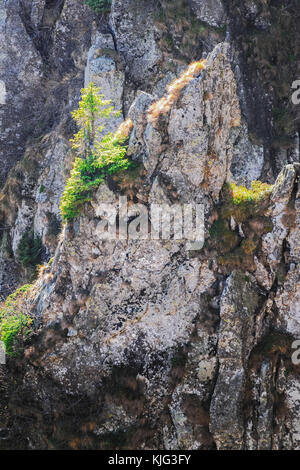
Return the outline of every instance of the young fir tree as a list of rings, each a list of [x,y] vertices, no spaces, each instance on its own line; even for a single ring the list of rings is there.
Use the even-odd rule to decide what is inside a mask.
[[[79,103],[79,108],[71,113],[73,118],[77,124],[79,130],[70,141],[73,149],[81,158],[90,158],[94,153],[94,147],[97,139],[99,143],[100,136],[103,131],[105,126],[97,126],[97,121],[104,118],[107,119],[114,116],[116,117],[120,115],[120,112],[114,110],[114,106],[110,106],[112,100],[104,100],[104,96],[100,94],[100,88],[96,87],[94,83],[91,82],[88,87],[81,90],[81,100]]]
[[[71,140],[72,148],[77,155],[74,162],[70,177],[67,181],[61,201],[60,208],[62,216],[64,220],[69,220],[79,215],[82,209],[83,205],[91,199],[92,193],[105,179],[108,176],[129,168],[135,164],[126,158],[126,152],[127,148],[125,144],[131,129],[132,124],[130,120],[125,121],[114,135],[110,133],[103,135],[104,125],[97,125],[100,119],[107,119],[115,116],[119,116],[120,112],[114,110],[110,100],[105,100],[99,89],[91,82],[87,88],[81,90],[81,99],[78,109],[71,113],[78,126],[79,130]]]

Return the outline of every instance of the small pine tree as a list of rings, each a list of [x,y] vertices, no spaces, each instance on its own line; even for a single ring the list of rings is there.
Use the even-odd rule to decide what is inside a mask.
[[[81,90],[81,100],[79,103],[79,108],[72,112],[72,116],[79,128],[79,130],[71,140],[73,150],[81,157],[88,158],[94,153],[94,147],[96,140],[99,141],[100,136],[104,129],[104,125],[96,127],[97,120],[101,118],[107,119],[116,116],[120,115],[120,111],[115,111],[113,106],[110,106],[112,100],[104,100],[104,96],[100,94],[100,88],[97,87],[91,82],[88,87]]]
[[[114,134],[110,133],[103,135],[104,125],[97,126],[97,122],[101,117],[106,119],[116,116],[120,116],[120,112],[115,110],[111,104],[111,100],[104,100],[99,89],[91,82],[87,88],[81,90],[81,99],[78,109],[71,113],[78,126],[79,130],[70,141],[73,149],[77,155],[74,162],[70,177],[67,181],[61,200],[60,209],[63,220],[69,220],[79,215],[84,204],[90,200],[93,192],[109,176],[128,169],[135,166],[135,163],[129,160],[126,156],[127,147],[126,142],[128,139],[133,124],[130,119],[125,121]]]

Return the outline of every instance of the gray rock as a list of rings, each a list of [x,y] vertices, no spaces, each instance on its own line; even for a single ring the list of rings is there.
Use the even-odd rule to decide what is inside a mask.
[[[264,150],[263,146],[252,143],[248,134],[247,126],[244,123],[241,127],[240,132],[234,144],[233,156],[231,166],[231,171],[234,180],[237,184],[249,187],[252,181],[261,179],[261,176],[264,163]]]
[[[221,298],[220,315],[221,319],[218,336],[218,358],[220,362],[217,381],[211,403],[211,417],[210,430],[219,449],[244,449],[244,431],[243,400],[245,388],[246,374],[245,367],[253,346],[253,338],[255,319],[255,313],[259,305],[260,300],[255,282],[250,275],[234,271],[228,279]]]
[[[192,8],[196,15],[198,19],[214,27],[223,27],[226,23],[226,13],[223,4],[222,0],[191,0],[191,4]]]
[[[113,0],[110,18],[110,23],[115,35],[117,45],[117,49],[124,57],[128,67],[128,71],[133,80],[138,84],[142,84],[145,80],[147,81],[153,72],[153,68],[158,65],[162,57],[162,55],[155,40],[155,35],[153,25],[153,13],[155,9],[154,3],[144,0],[137,2],[133,0]]]

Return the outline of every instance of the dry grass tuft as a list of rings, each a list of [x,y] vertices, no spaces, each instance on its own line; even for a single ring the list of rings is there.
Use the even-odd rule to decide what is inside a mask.
[[[240,118],[239,116],[238,118],[232,119],[230,123],[230,127],[239,127],[241,125]]]
[[[181,75],[167,86],[167,90],[168,94],[166,97],[162,97],[161,99],[154,103],[149,107],[148,116],[148,122],[156,123],[158,119],[161,114],[167,114],[170,110],[173,105],[178,99],[180,96],[182,89],[189,83],[199,74],[201,70],[205,69],[206,65],[206,60],[202,60],[200,61],[191,63],[185,71]]]
[[[44,276],[47,271],[49,268],[48,264],[42,264],[37,266],[37,271],[38,277],[40,277]]]
[[[131,119],[129,118],[128,118],[120,125],[116,132],[115,136],[119,139],[121,140],[126,139],[128,138],[131,132],[133,127],[133,123]]]

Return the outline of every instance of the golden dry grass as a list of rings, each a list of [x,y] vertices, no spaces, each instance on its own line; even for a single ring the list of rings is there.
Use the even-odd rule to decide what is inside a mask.
[[[202,60],[200,61],[191,63],[183,73],[176,79],[167,86],[168,95],[162,98],[150,106],[148,112],[148,117],[147,115],[148,122],[156,123],[158,119],[161,114],[167,114],[171,108],[180,96],[182,89],[189,83],[199,74],[201,70],[205,69],[207,60]]]
[[[131,119],[129,118],[128,118],[120,125],[116,132],[115,136],[120,140],[128,138],[128,137],[131,132],[133,127],[133,123]]]

